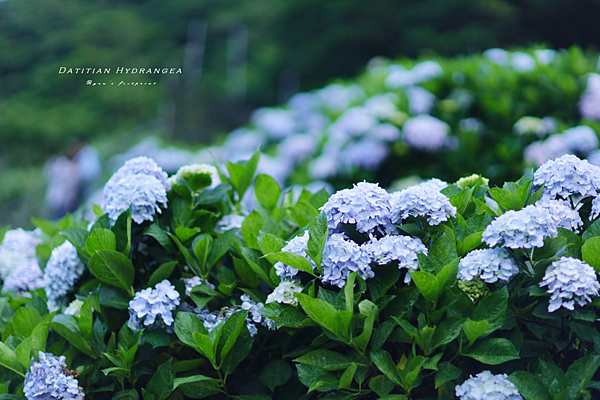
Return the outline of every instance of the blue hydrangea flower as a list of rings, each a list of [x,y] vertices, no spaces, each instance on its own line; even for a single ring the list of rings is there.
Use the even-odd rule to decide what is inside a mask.
[[[323,271],[322,282],[335,286],[344,287],[347,277],[353,272],[357,272],[365,280],[374,277],[374,273],[371,269],[370,264],[372,260],[368,252],[352,241],[346,238],[345,234],[333,234],[328,239],[324,249],[322,263]]]
[[[426,217],[430,226],[437,225],[448,220],[449,216],[456,216],[457,209],[450,202],[449,198],[433,187],[427,184],[413,186],[399,192],[396,192],[391,195],[393,222],[399,222],[410,217]]]
[[[5,280],[2,286],[2,291],[13,291],[21,293],[38,289],[44,287],[44,275],[40,268],[36,259],[18,266]]]
[[[417,253],[428,254],[428,250],[422,242],[418,239],[407,236],[385,236],[379,239],[373,238],[361,246],[362,250],[368,254],[371,259],[379,265],[383,265],[387,264],[393,260],[398,261],[398,269],[407,269],[407,271],[404,282],[408,284],[411,280],[410,270],[417,271],[419,267]]]
[[[582,261],[571,257],[562,257],[558,260],[553,262],[547,270],[540,287],[548,286],[547,292],[551,295],[548,311],[553,312],[562,307],[573,311],[575,302],[581,307],[592,301],[591,296],[597,296],[600,288],[594,268]]]
[[[460,279],[470,281],[477,277],[483,281],[489,283],[494,283],[499,280],[504,281],[509,281],[511,277],[519,272],[516,262],[511,257],[509,253],[504,248],[495,248],[493,249],[488,249],[474,250],[470,252],[463,258],[459,261],[459,271],[458,275]]]
[[[161,213],[160,205],[166,207],[167,201],[166,190],[160,181],[151,175],[131,175],[123,177],[115,184],[111,186],[112,190],[108,190],[105,185],[102,201],[102,208],[109,216],[113,224],[121,214],[132,206],[132,218],[136,223],[140,224],[145,221],[152,221],[156,212]]]
[[[55,248],[52,252],[45,269],[43,277],[46,295],[48,299],[49,308],[53,309],[57,309],[57,301],[69,291],[72,289],[76,281],[83,273],[86,269],[85,265],[79,260],[76,249],[70,242],[66,241],[61,245]]]
[[[423,88],[419,86],[408,87],[405,91],[409,102],[409,110],[411,114],[415,115],[424,114],[428,114],[434,107],[437,100],[437,97],[430,92]]]
[[[426,114],[422,114],[411,118],[405,122],[402,129],[404,142],[410,147],[429,152],[434,152],[442,149],[445,145],[450,127],[444,122],[432,116]]]
[[[577,126],[566,130],[560,134],[566,146],[569,150],[571,152],[579,154],[586,154],[598,148],[599,140],[594,130],[588,126]]]
[[[589,196],[595,196],[600,188],[600,167],[592,165],[585,160],[581,160],[577,157],[573,155],[565,155],[555,160],[551,160],[542,165],[534,174],[534,179],[533,184],[539,188],[544,183],[543,195],[553,200],[556,196],[566,199],[575,193],[584,197]]]
[[[339,191],[332,195],[324,206],[320,210],[324,211],[326,215],[329,229],[334,230],[339,229],[341,224],[356,224],[357,231],[365,233],[373,232],[377,228],[387,233],[394,233],[396,229],[391,220],[392,214],[391,215],[390,195],[376,184],[362,182],[357,184],[351,189],[344,189]]]
[[[26,231],[20,228],[7,230],[0,246],[0,279],[6,279],[15,270],[21,266],[26,265],[38,264],[36,254],[36,247],[41,241],[39,237],[41,232],[37,229],[34,231]]]
[[[77,400],[83,400],[85,395],[82,388],[78,386],[78,381],[70,375],[66,367],[65,356],[57,357],[50,353],[45,353],[40,350],[38,363],[32,356],[30,371],[26,373],[24,384],[24,394],[28,400],[74,399]]]
[[[489,371],[483,371],[474,377],[472,376],[461,385],[456,385],[455,390],[456,395],[461,400],[523,400],[516,386],[508,380],[508,374],[502,374],[494,375]]]
[[[502,247],[528,249],[535,247],[542,247],[544,243],[544,238],[555,237],[559,234],[556,225],[553,219],[545,208],[530,205],[518,211],[511,210],[498,217],[490,223],[483,233],[482,238],[485,243],[492,247],[502,243]]]
[[[338,159],[341,165],[346,171],[350,171],[354,168],[357,168],[371,171],[377,169],[387,157],[389,153],[389,149],[387,145],[381,141],[370,138],[365,138],[351,142],[342,150],[338,156]]]
[[[129,308],[130,318],[127,324],[135,333],[143,328],[171,327],[174,321],[172,312],[180,302],[180,296],[172,284],[166,279],[156,285],[154,289],[148,288],[136,293],[134,299],[130,301]]]
[[[272,303],[274,302],[282,304],[298,305],[298,300],[293,294],[302,292],[303,286],[295,280],[282,279],[280,283],[266,299],[266,304]]]
[[[231,229],[240,229],[245,218],[245,216],[234,214],[230,214],[232,215],[227,215],[223,216],[219,222],[218,222],[216,227],[215,232],[222,233],[227,231]]]
[[[196,313],[203,324],[206,330],[210,332],[214,328],[221,323],[225,321],[234,313],[241,310],[242,308],[236,305],[236,306],[222,308],[222,309],[211,312],[206,308],[197,311]],[[250,334],[253,338],[257,333],[258,331],[256,326],[249,314],[246,318],[246,324]],[[249,306],[252,308],[252,305]]]
[[[535,206],[544,208],[555,223],[555,226],[573,231],[578,234],[579,228],[583,226],[583,222],[578,212],[571,207],[567,201],[555,200],[549,200],[545,198],[536,203]]]
[[[152,176],[159,180],[164,187],[166,191],[170,190],[170,184],[168,181],[168,175],[152,158],[141,156],[129,160],[120,168],[117,171],[109,180],[105,186],[108,186],[109,191],[113,191],[113,185],[118,184],[119,180],[125,177],[133,175],[145,175]]]
[[[184,279],[183,280],[185,285],[186,291],[185,290],[186,296],[190,296],[190,295],[192,291],[193,287],[203,284],[210,288],[214,290],[215,286],[206,280],[201,278],[197,276],[193,276],[195,277]]]
[[[592,220],[596,218],[600,215],[600,196],[598,196],[594,198],[592,202],[592,208],[589,219]]]
[[[301,236],[297,236],[290,240],[281,250],[283,252],[289,252],[297,254],[309,259],[313,267],[313,271],[316,267],[314,261],[307,256],[306,251],[309,239],[309,232],[305,230],[305,233]],[[281,262],[277,262],[274,266],[277,275],[283,278],[292,278],[298,274],[299,270],[285,264]]]
[[[240,309],[249,311],[246,321],[250,331],[252,337],[255,334],[252,334],[253,329],[250,328],[250,325],[254,326],[254,324],[260,324],[271,329],[274,329],[276,325],[273,320],[267,318],[258,312],[264,305],[261,302],[257,303],[253,300],[246,294],[241,296],[242,304]]]
[[[436,191],[440,191],[448,187],[448,183],[439,179],[435,178],[434,178],[427,180],[415,185],[422,188],[429,189]]]

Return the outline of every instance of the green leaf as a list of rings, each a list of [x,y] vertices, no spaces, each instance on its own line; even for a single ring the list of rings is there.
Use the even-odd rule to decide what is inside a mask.
[[[216,350],[213,339],[208,335],[198,332],[193,332],[192,336],[195,342],[194,348],[208,359],[214,366],[216,363]]]
[[[84,302],[81,308],[78,326],[81,332],[86,339],[91,340],[92,336],[93,326],[93,306],[92,308],[93,295],[90,295]]]
[[[124,289],[131,292],[135,273],[135,269],[129,258],[117,251],[103,250],[99,250],[91,258],[88,264],[88,268],[93,275],[101,281],[107,284]]]
[[[292,375],[293,371],[289,364],[282,360],[276,360],[268,364],[263,367],[259,375],[260,381],[265,385],[272,391],[273,391],[275,387],[281,386],[288,382]]]
[[[174,381],[179,383],[177,387],[187,397],[197,399],[205,398],[211,396],[218,394],[221,391],[218,385],[219,380],[206,377],[200,375],[196,375],[192,377],[178,378]],[[177,381],[190,378],[189,382]],[[195,380],[191,380],[192,378],[196,378]]]
[[[492,198],[502,207],[504,211],[513,210],[518,210],[522,208],[522,205],[517,198],[517,197],[508,191],[500,188],[490,188],[488,190]]]
[[[463,256],[474,249],[480,246],[482,242],[482,236],[483,230],[481,230],[469,235],[463,240],[458,243],[459,251],[460,255]]]
[[[152,237],[169,253],[173,251],[173,246],[168,234],[168,233],[159,227],[158,223],[154,222],[144,231],[144,235]]]
[[[217,379],[212,378],[202,375],[194,375],[192,376],[176,378],[174,380],[174,389],[176,389],[181,386],[199,382],[210,382],[217,383],[220,381]]]
[[[225,184],[221,184],[213,188],[205,189],[201,195],[197,199],[195,205],[210,205],[218,202],[222,199],[226,197],[227,193],[232,187],[226,184]]]
[[[172,261],[163,264],[156,269],[149,278],[148,283],[146,287],[153,287],[164,280],[169,278],[175,269],[177,265],[177,261]]]
[[[590,238],[584,242],[581,248],[582,256],[583,261],[590,265],[595,269],[596,273],[600,273],[600,236],[596,236]]]
[[[517,387],[521,396],[526,400],[552,400],[552,397],[549,392],[547,387],[534,375],[525,371],[518,371],[511,374],[508,379]]]
[[[192,313],[179,311],[175,319],[174,329],[177,336],[182,342],[191,347],[196,347],[197,343],[194,337],[194,332],[199,332],[205,335],[209,334],[204,327],[198,316]]]
[[[472,345],[475,341],[477,339],[483,335],[489,327],[489,323],[487,320],[475,321],[469,319],[463,323],[462,327],[466,335],[469,340],[469,344]]]
[[[455,247],[453,243],[448,237],[448,236],[445,232],[431,247],[428,257],[432,262],[436,273],[442,269],[442,268],[450,263],[458,257]]]
[[[171,336],[163,329],[156,329],[152,330],[144,331],[142,338],[145,342],[149,343],[154,348],[169,346],[172,342]]]
[[[351,387],[352,381],[356,372],[358,367],[354,362],[351,366],[346,369],[342,375],[339,382],[338,389],[348,389]]]
[[[318,368],[327,371],[331,371],[342,370],[350,367],[353,363],[351,359],[339,353],[330,350],[318,349],[319,350],[314,350],[304,355],[293,360],[295,361],[313,368]]]
[[[381,398],[389,394],[393,390],[395,386],[393,382],[388,378],[384,375],[377,375],[370,380],[368,384],[369,388],[374,392]]]
[[[344,322],[340,313],[329,303],[323,300],[313,298],[305,294],[299,293],[294,294],[298,299],[303,309],[311,319],[340,338],[344,343],[348,343],[349,339],[348,333],[348,329]]]
[[[206,266],[206,262],[212,248],[213,240],[212,236],[203,234],[197,237],[194,241],[192,246],[194,253],[198,260],[200,269],[203,271],[207,270]]]
[[[206,263],[206,267],[208,271],[227,253],[231,246],[233,238],[239,229],[232,229],[225,232],[218,237],[213,243],[207,258]]]
[[[260,147],[257,152],[253,155],[251,159],[245,162],[243,161],[236,164],[229,162],[225,163],[230,176],[230,179],[235,189],[239,196],[240,202],[243,198],[245,193],[251,184],[260,158]]]
[[[107,250],[116,251],[116,239],[115,234],[111,231],[107,229],[99,228],[90,233],[89,237],[86,239],[85,244],[86,249],[89,254],[92,255],[98,250]]]
[[[493,338],[480,343],[472,349],[469,353],[465,354],[467,356],[475,359],[485,364],[494,365],[498,365],[502,363],[520,358],[518,353],[513,344],[508,340],[504,338]]]
[[[78,252],[87,257],[91,256],[86,249],[86,240],[90,234],[87,230],[78,228],[75,228],[60,232],[62,236],[66,237],[68,241],[72,243],[76,248]]]
[[[130,299],[126,293],[122,289],[118,289],[113,287],[101,286],[99,293],[99,301],[101,306],[110,307],[123,310],[124,309],[128,309]]]
[[[114,225],[111,229],[115,236],[116,240],[116,250],[122,253],[128,257],[130,252],[131,246],[131,237],[132,215],[132,206],[126,212],[121,213]]]
[[[449,362],[440,362],[437,367],[437,371],[435,375],[435,388],[437,388],[445,383],[458,378],[461,374],[461,370]]]
[[[150,393],[154,395],[155,400],[165,400],[171,393],[174,389],[174,380],[175,376],[171,368],[172,358],[169,358],[167,361],[159,366],[156,372],[150,380],[147,385],[147,389]]]
[[[431,350],[433,350],[440,346],[447,344],[453,341],[460,333],[462,325],[463,319],[456,317],[450,317],[441,322],[436,328],[431,341]]]
[[[242,235],[248,247],[260,250],[260,246],[258,240],[260,232],[263,228],[265,223],[264,218],[258,211],[254,210],[249,215],[244,218],[241,229]]]
[[[42,320],[42,318],[37,310],[27,307],[19,307],[16,312],[12,320],[13,327],[15,336],[23,339],[30,336],[33,330]]]
[[[31,344],[32,338],[28,337],[17,346],[14,352],[18,360],[22,366],[28,369],[30,366],[31,356]]]
[[[277,204],[279,200],[281,194],[281,190],[279,186],[275,180],[270,176],[265,174],[261,174],[257,176],[255,183],[255,194],[260,203],[268,210],[272,210]]]
[[[175,234],[180,241],[184,242],[198,234],[201,230],[201,229],[197,227],[191,228],[180,225],[178,225],[175,230]]]
[[[55,316],[50,324],[51,328],[66,339],[79,350],[93,358],[97,358],[97,354],[93,350],[89,341],[84,337],[79,329],[77,322],[73,316],[61,314]]]
[[[241,313],[240,322],[241,330],[239,335],[225,358],[221,360],[221,368],[223,373],[227,375],[231,374],[240,363],[246,359],[252,347],[252,338],[245,322],[245,313]],[[225,346],[228,346],[227,341]]]
[[[0,342],[0,365],[15,372],[23,377],[25,377],[26,368],[20,363],[14,351],[9,348],[4,342]]]
[[[423,271],[411,271],[411,277],[417,287],[425,299],[430,302],[435,302],[438,298],[441,293],[440,286],[435,276],[427,272]]]
[[[582,238],[583,242],[585,242],[591,238],[600,236],[600,219],[598,219],[592,223],[583,233]]]
[[[184,256],[190,267],[195,271],[197,275],[201,276],[203,271],[201,270],[197,260],[191,255],[189,251],[181,242],[176,236],[172,234],[167,232],[167,234],[176,245],[177,247]]]
[[[245,247],[241,249],[242,256],[243,258],[258,277],[266,283],[272,288],[276,287],[272,282],[269,275],[271,269],[270,265],[264,265],[269,263],[267,261],[261,262],[256,252],[256,250]]]
[[[221,336],[225,341],[221,340],[218,347],[219,356],[221,360],[224,360],[232,349],[239,336],[244,328],[247,329],[245,321],[248,312],[239,311],[232,314],[225,322],[221,332]]]
[[[279,261],[287,265],[300,270],[308,273],[313,276],[315,276],[311,262],[305,257],[295,253],[289,252],[280,252],[272,254],[266,256],[269,261],[273,263]]]
[[[281,250],[285,245],[285,241],[279,237],[272,234],[263,232],[261,231],[258,239],[261,252],[266,255],[273,253],[277,253],[281,251]]]
[[[483,336],[486,336],[503,326],[506,316],[506,312],[508,305],[508,289],[505,287],[480,300],[473,313],[473,320],[476,321],[488,320],[489,326]]]
[[[308,226],[309,236],[306,253],[315,263],[320,274],[321,272],[321,266],[323,250],[327,241],[328,233],[328,229],[327,220],[325,214],[321,213],[316,217],[313,220]]]
[[[384,374],[395,384],[401,386],[403,385],[398,374],[398,371],[390,355],[387,351],[383,350],[376,350],[370,352],[370,357],[372,361],[380,371]]]
[[[568,388],[568,397],[572,399],[579,398],[579,394],[585,389],[600,366],[600,356],[588,356],[575,361],[568,369],[566,373],[566,380]]]

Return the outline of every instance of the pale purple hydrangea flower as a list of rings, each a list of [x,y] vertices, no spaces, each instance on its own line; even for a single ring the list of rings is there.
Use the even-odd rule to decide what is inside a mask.
[[[4,281],[2,287],[2,291],[13,291],[21,293],[38,289],[44,287],[44,275],[40,268],[36,259],[18,266]]]
[[[26,231],[20,228],[9,230],[5,233],[4,238],[0,246],[0,279],[6,279],[10,274],[21,266],[26,265],[38,265],[36,254],[36,246],[41,243],[39,236],[41,232],[38,228],[34,231]]]
[[[283,279],[279,284],[267,298],[266,300],[266,304],[272,303],[274,302],[282,304],[289,304],[294,306],[298,305],[298,301],[294,294],[295,293],[302,293],[303,287],[300,283],[295,280]]]
[[[67,357],[63,356],[57,357],[50,353],[46,353],[39,351],[39,362],[32,357],[30,371],[26,373],[23,390],[26,397],[29,400],[73,399],[78,400],[83,400],[85,396],[77,380],[69,374],[65,361]]]
[[[466,132],[479,132],[477,133],[484,132],[486,129],[485,124],[478,118],[467,118],[460,121],[459,125],[462,130]]]
[[[184,279],[183,279],[185,286],[185,290],[186,296],[190,296],[192,289],[196,286],[201,285],[203,284],[211,289],[215,290],[215,286],[206,280],[199,277],[197,276],[193,276],[195,277]]]
[[[407,285],[411,280],[410,272],[418,270],[419,268],[417,253],[428,254],[428,250],[422,242],[418,239],[407,236],[393,236],[385,236],[379,239],[373,238],[368,242],[361,246],[362,250],[366,252],[373,261],[380,265],[385,265],[393,260],[398,261],[398,269],[408,269],[404,281]]]
[[[259,313],[259,310],[264,306],[262,302],[257,303],[251,299],[249,295],[245,294],[241,296],[242,304],[240,309],[249,311],[246,321],[250,331],[251,336],[255,336],[252,333],[253,329],[250,328],[250,325],[259,324],[266,327],[270,329],[276,329],[276,322],[268,318]],[[256,330],[255,326],[254,330]]]
[[[512,276],[516,275],[519,271],[516,263],[505,249],[501,248],[487,249],[473,250],[460,260],[459,265],[459,278],[465,280],[470,281],[477,277],[487,283],[494,283],[499,280],[504,281],[509,281]]]
[[[251,120],[255,127],[259,130],[266,133],[269,137],[276,140],[280,140],[298,131],[298,126],[296,113],[292,110],[268,108],[259,108],[252,113]]]
[[[406,121],[403,127],[403,141],[410,147],[425,151],[432,152],[440,150],[445,146],[449,130],[449,126],[444,122],[430,115],[423,114],[413,117]]]
[[[389,89],[395,89],[412,86],[417,83],[414,75],[404,67],[396,64],[392,64],[387,67],[387,75],[385,81],[385,86]]]
[[[219,221],[216,226],[215,232],[222,233],[232,229],[237,229],[241,228],[243,222],[246,216],[234,214],[229,214],[231,215],[226,215],[222,217]]]
[[[393,222],[398,223],[410,217],[427,217],[428,224],[432,226],[437,225],[448,220],[450,216],[455,217],[457,210],[450,202],[449,198],[444,195],[437,189],[428,185],[416,185],[401,191],[393,193],[390,200],[392,207]]]
[[[494,375],[489,371],[484,371],[473,377],[472,375],[461,385],[455,386],[455,394],[462,400],[523,400],[516,386],[508,380],[508,374],[502,374]]]
[[[350,170],[353,168],[357,168],[371,171],[377,169],[387,157],[389,153],[389,149],[387,145],[382,142],[376,140],[370,139],[363,139],[349,143],[340,153],[338,157],[342,165],[346,170]]]
[[[592,301],[591,296],[598,296],[598,292],[600,288],[594,268],[582,261],[571,257],[562,257],[558,260],[553,262],[547,270],[540,287],[548,286],[548,292],[551,296],[548,311],[553,312],[562,307],[573,311],[575,302],[580,306],[583,306]]]
[[[279,158],[287,159],[290,163],[295,164],[304,160],[312,156],[316,152],[317,146],[317,142],[315,138],[306,134],[295,134],[287,137],[279,144],[277,152]]]
[[[374,273],[371,269],[370,264],[372,260],[368,252],[342,234],[333,234],[328,239],[324,249],[322,264],[323,271],[322,282],[334,286],[343,287],[350,273],[357,272],[360,277],[365,280],[374,277]]]
[[[589,219],[592,220],[597,218],[600,214],[600,196],[598,196],[594,198],[592,202],[592,208]]]
[[[536,68],[536,62],[534,58],[530,55],[526,53],[522,52],[514,52],[511,56],[510,62],[512,66],[516,71],[521,72],[530,72]]]
[[[57,308],[56,302],[70,291],[79,277],[83,274],[86,269],[85,265],[79,260],[76,249],[70,242],[66,241],[61,245],[53,249],[50,257],[44,271],[44,281],[45,291],[48,301],[49,308],[53,309]]]
[[[435,191],[440,191],[448,187],[448,183],[439,179],[435,178],[434,178],[427,180],[415,185],[421,188],[434,190]]]
[[[169,327],[173,325],[174,321],[172,312],[180,302],[180,296],[172,284],[166,279],[156,285],[154,289],[148,288],[142,290],[136,293],[134,299],[130,301],[129,306],[130,317],[128,323],[129,328],[136,332],[144,328]]]
[[[588,154],[587,158],[586,158],[589,163],[596,166],[600,166],[600,150],[594,150]]]
[[[535,165],[536,166],[540,166],[550,160],[553,160],[569,153],[569,150],[565,142],[560,135],[553,135],[544,141],[535,141],[525,148],[524,157],[527,162]]]
[[[370,130],[367,134],[368,137],[374,140],[381,141],[394,142],[400,140],[401,136],[401,130],[395,126],[389,123],[383,123],[377,125]]]
[[[544,183],[543,193],[545,197],[552,199],[556,198],[557,196],[565,199],[574,194],[581,195],[582,197],[591,196],[595,196],[600,188],[600,167],[592,165],[585,160],[581,160],[577,157],[573,155],[566,155],[558,159],[549,161],[542,165],[534,174],[533,184],[538,188]]]
[[[242,310],[251,310],[245,321],[251,337],[253,337],[257,334],[258,330],[252,318],[252,308],[257,306],[251,299],[248,303],[242,299],[243,303],[242,307],[236,305],[231,307],[227,307],[211,312],[206,308],[201,309],[197,309],[196,314],[197,315],[207,331],[211,331],[219,324],[226,321],[236,312]],[[248,308],[243,308],[245,303]]]
[[[363,90],[357,85],[344,86],[339,84],[331,84],[315,92],[320,105],[325,108],[335,112],[342,112],[354,104],[364,99],[366,96]]]
[[[383,94],[375,95],[366,100],[363,107],[368,113],[381,120],[385,120],[389,119],[392,115],[398,111],[396,104],[398,100],[396,95],[392,93],[385,93]]]
[[[365,233],[373,232],[374,229],[382,230],[388,233],[392,233],[396,231],[395,227],[392,223],[392,208],[390,202],[390,195],[376,184],[363,182],[355,184],[353,188],[340,190],[330,197],[326,204],[320,210],[326,213],[328,224],[328,229],[335,230],[339,228],[341,224],[355,224],[358,231]]]
[[[335,149],[329,149],[325,148],[323,152],[320,156],[316,158],[311,161],[308,167],[308,171],[311,178],[317,180],[322,180],[334,176],[338,173],[337,157],[338,157],[339,150]]]
[[[316,267],[314,261],[307,256],[306,251],[308,243],[310,236],[308,231],[305,231],[302,236],[297,236],[290,240],[281,250],[283,252],[289,252],[297,254],[309,259],[313,267],[313,271]],[[296,276],[299,270],[285,264],[281,262],[277,262],[274,266],[277,275],[283,278],[292,278]]]
[[[482,234],[483,241],[491,247],[501,244],[504,247],[515,249],[529,249],[535,247],[543,247],[545,238],[557,237],[558,233],[555,222],[546,209],[542,207],[538,207],[534,205],[530,205],[518,211],[510,210],[498,217],[489,224]]]
[[[419,63],[413,67],[412,72],[415,78],[416,83],[420,83],[442,76],[444,72],[443,68],[436,62],[432,60],[428,60]]]
[[[105,186],[105,190],[111,191],[114,190],[113,185],[118,183],[119,179],[133,175],[145,175],[152,176],[159,180],[164,187],[166,191],[170,190],[170,185],[168,182],[168,174],[152,159],[144,156],[140,156],[126,161],[122,167],[118,169]]]
[[[492,48],[484,51],[482,55],[494,63],[500,65],[504,65],[508,64],[510,58],[510,54],[505,50],[498,48]]]
[[[560,134],[567,148],[568,148],[571,153],[586,154],[598,148],[599,141],[595,131],[590,126],[577,126],[564,131]]]
[[[580,113],[583,118],[594,119],[592,120],[600,121],[600,75],[595,73],[591,73],[588,75],[587,86],[578,104]]]
[[[541,65],[548,65],[552,63],[559,55],[559,54],[556,50],[550,49],[537,49],[539,50],[534,50],[534,54],[538,61]]]
[[[437,97],[425,89],[419,86],[412,86],[405,90],[409,103],[409,110],[412,115],[429,114],[434,107],[437,100]]]
[[[369,113],[369,111],[363,107],[353,107],[344,112],[330,127],[330,134],[336,141],[345,142],[354,137],[362,136],[379,124],[378,119]]]
[[[583,226],[583,222],[578,212],[572,208],[567,201],[555,200],[551,200],[544,198],[535,204],[536,206],[546,209],[549,215],[554,222],[556,227],[567,229],[577,233],[579,232],[579,228]]]
[[[153,221],[156,212],[161,213],[160,205],[166,207],[167,201],[166,190],[159,180],[152,176],[139,174],[141,175],[131,175],[123,177],[115,184],[110,186],[113,188],[109,191],[105,186],[102,202],[102,208],[109,216],[113,224],[122,213],[132,206],[132,220],[139,224],[145,221]]]

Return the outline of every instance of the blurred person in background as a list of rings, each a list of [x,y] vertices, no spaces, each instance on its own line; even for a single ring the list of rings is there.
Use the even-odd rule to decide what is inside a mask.
[[[77,201],[78,205],[80,205],[90,198],[95,189],[100,186],[102,173],[102,157],[94,146],[88,143],[83,139],[78,137],[71,147],[70,153],[73,154],[73,160],[76,164],[80,180]]]
[[[69,212],[73,211],[77,208],[81,182],[77,163],[70,157],[63,155],[57,156],[53,155],[48,160],[44,166],[43,170],[47,183],[45,202],[50,209],[52,218],[59,219]]]

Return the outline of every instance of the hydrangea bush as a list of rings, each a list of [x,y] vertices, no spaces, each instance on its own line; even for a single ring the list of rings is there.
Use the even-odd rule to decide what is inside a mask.
[[[22,274],[23,285],[14,290],[7,273],[0,297],[0,398],[23,399],[269,399],[500,400],[590,400],[600,397],[600,347],[599,320],[600,222],[593,210],[600,172],[576,157],[568,156],[547,163],[514,181],[493,188],[483,176],[468,176],[454,183],[434,180],[391,193],[374,183],[364,182],[330,196],[326,191],[283,192],[273,177],[256,173],[260,160],[259,151],[248,160],[223,166],[193,165],[168,178],[147,159],[135,160],[109,181],[118,197],[108,191],[94,221],[82,221],[70,215],[57,222],[33,219],[39,228],[34,245],[39,274]],[[137,184],[163,188],[164,198],[144,189],[125,197],[122,185],[133,175]],[[257,200],[252,210],[245,209],[243,199],[253,193]],[[23,265],[31,263],[31,248],[23,246]],[[144,219],[134,219],[142,204]]]

